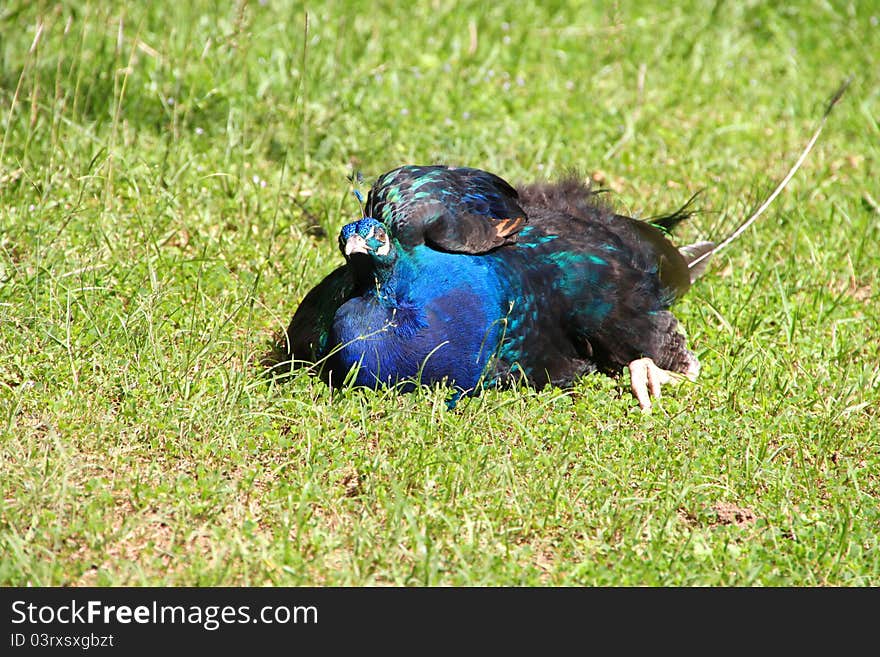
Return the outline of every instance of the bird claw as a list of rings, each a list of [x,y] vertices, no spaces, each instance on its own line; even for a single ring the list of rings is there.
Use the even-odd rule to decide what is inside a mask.
[[[695,360],[685,373],[680,373],[662,369],[657,366],[651,358],[646,357],[630,362],[628,366],[631,376],[631,383],[632,391],[639,403],[639,407],[643,413],[650,413],[652,409],[651,397],[659,398],[661,394],[661,385],[666,384],[674,384],[686,379],[695,381],[699,371],[699,367]]]

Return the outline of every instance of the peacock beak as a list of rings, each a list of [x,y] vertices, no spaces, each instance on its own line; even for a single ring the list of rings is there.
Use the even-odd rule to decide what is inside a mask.
[[[368,254],[367,244],[364,238],[356,233],[349,237],[345,244],[344,253],[346,257],[356,253]]]

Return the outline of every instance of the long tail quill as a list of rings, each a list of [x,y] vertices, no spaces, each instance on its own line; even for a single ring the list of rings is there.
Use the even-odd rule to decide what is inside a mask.
[[[832,110],[843,95],[852,80],[851,76],[839,87],[832,97],[815,131],[797,160],[785,176],[771,193],[751,215],[730,234],[711,249],[695,258],[688,263],[689,269],[695,269],[701,266],[705,267],[705,262],[708,258],[728,245],[743,233],[770,205],[786,186],[801,166],[817,141]]]

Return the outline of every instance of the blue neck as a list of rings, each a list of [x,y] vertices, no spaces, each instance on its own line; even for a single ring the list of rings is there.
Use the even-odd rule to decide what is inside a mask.
[[[380,304],[387,308],[397,308],[409,306],[410,290],[419,275],[412,261],[412,256],[400,250],[398,255],[393,263],[378,266],[374,269],[372,287],[365,294],[375,297]]]
[[[342,345],[334,357],[334,369],[345,373],[355,364],[360,364],[356,384],[374,387],[380,383],[419,378],[423,384],[444,380],[466,391],[476,386],[497,346],[500,334],[496,319],[501,312],[502,302],[497,277],[480,256],[462,255],[435,251],[427,247],[417,247],[410,252],[401,252],[392,267],[376,269],[372,286],[365,289],[363,295],[347,302],[339,311],[333,327],[332,344]]]

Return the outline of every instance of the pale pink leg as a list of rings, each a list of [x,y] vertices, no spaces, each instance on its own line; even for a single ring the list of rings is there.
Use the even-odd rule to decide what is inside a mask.
[[[651,397],[659,398],[661,394],[661,386],[665,384],[676,383],[686,378],[692,381],[696,381],[699,371],[699,364],[694,358],[686,373],[673,372],[659,368],[651,358],[646,357],[630,362],[628,366],[631,376],[631,384],[633,393],[637,399],[642,412],[649,413],[652,409]]]

